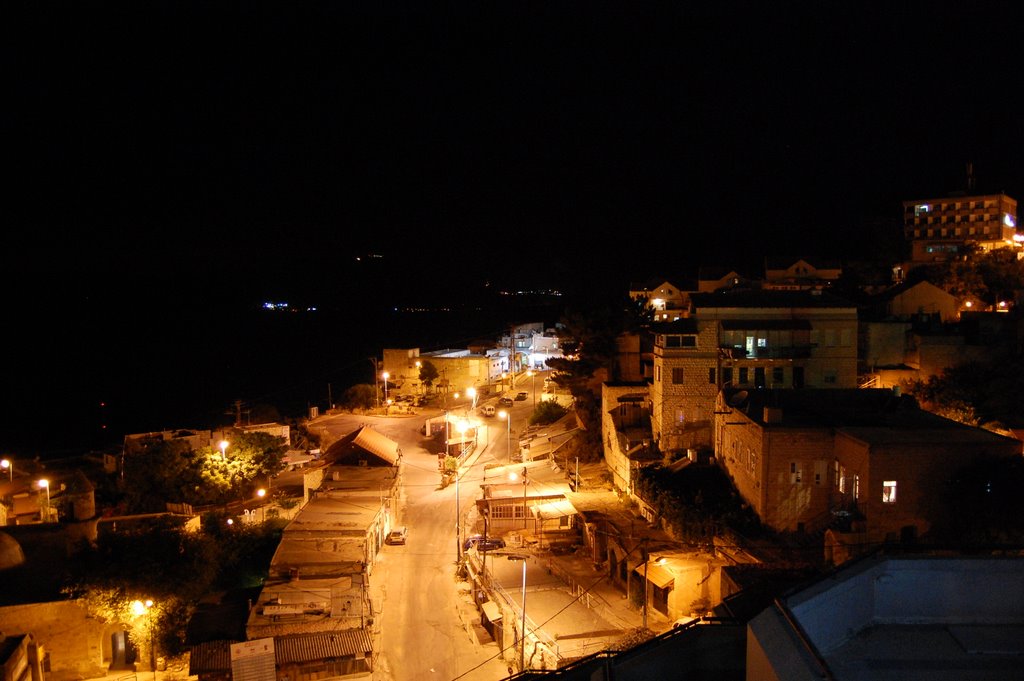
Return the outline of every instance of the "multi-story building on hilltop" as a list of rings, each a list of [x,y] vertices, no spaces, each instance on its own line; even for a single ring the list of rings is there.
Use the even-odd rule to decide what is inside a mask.
[[[710,446],[715,398],[721,388],[853,388],[857,386],[857,310],[853,304],[822,291],[768,291],[738,290],[691,294],[691,317],[670,324],[654,325],[653,377],[650,392],[653,435],[663,453]]]
[[[911,246],[911,262],[917,264],[946,261],[957,256],[969,243],[985,251],[1006,247],[1020,248],[1020,242],[1016,240],[1017,204],[1015,199],[1001,193],[988,195],[956,196],[934,199],[920,199],[903,202],[903,217],[905,237]]]

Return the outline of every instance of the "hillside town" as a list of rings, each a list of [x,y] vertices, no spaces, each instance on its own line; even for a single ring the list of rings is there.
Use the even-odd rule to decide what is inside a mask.
[[[975,263],[1019,269],[1024,252],[1014,199],[1001,193],[907,200],[902,205],[906,260],[865,265],[806,254],[765,258],[761,272],[707,265],[692,276],[659,273],[622,291],[628,320],[603,339],[583,321],[511,323],[505,335],[453,349],[384,348],[373,361],[375,383],[293,423],[245,423],[128,435],[120,452],[73,463],[3,458],[0,484],[0,665],[10,681],[75,681],[95,678],[332,680],[441,678],[679,679],[1020,679],[1024,623],[1024,536],[1017,492],[1006,487],[1021,478],[1024,420],[986,419],[976,404],[958,417],[923,386],[955,369],[1021,357],[1023,285],[1003,276],[970,280],[950,273]],[[121,569],[115,554],[155,533],[187,555],[188,536],[207,535],[233,547],[234,534],[259,530],[272,539],[242,598],[227,599],[219,586],[165,611],[168,595],[142,593],[146,570]],[[77,563],[107,565],[103,579],[72,579]],[[142,487],[154,471],[192,485]],[[106,490],[118,490],[127,502],[105,506]],[[224,493],[198,490],[204,480]]]

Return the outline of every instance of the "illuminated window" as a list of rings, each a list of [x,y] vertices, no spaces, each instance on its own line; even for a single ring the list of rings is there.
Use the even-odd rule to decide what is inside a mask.
[[[921,215],[922,213],[926,213],[930,212],[931,208],[930,204],[919,204],[914,206],[915,215]]]
[[[896,503],[897,495],[897,481],[884,481],[883,483],[882,502],[888,504],[892,504]]]
[[[860,490],[859,481],[859,475],[855,474],[853,477],[853,496],[854,500],[859,500],[859,494]]]

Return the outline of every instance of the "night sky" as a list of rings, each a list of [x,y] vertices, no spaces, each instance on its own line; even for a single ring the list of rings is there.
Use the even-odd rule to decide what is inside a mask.
[[[698,265],[729,265],[756,275],[765,255],[860,258],[885,254],[900,237],[900,200],[940,196],[966,187],[966,163],[973,163],[977,191],[1023,195],[1020,37],[1024,3],[720,2],[269,2],[35,0],[5,3],[0,15],[4,189],[0,258],[6,364],[0,402],[0,450],[26,456],[129,429],[202,425],[236,398],[276,400],[283,392],[314,404],[385,343],[385,325],[349,319],[370,306],[454,300],[485,290],[555,288],[593,300],[649,277],[694,277]],[[339,314],[269,326],[232,312],[265,298],[337,307]],[[451,342],[410,317],[387,321],[418,343]],[[442,318],[440,329],[457,339],[469,332]]]
[[[966,187],[966,163],[972,162],[978,190],[1023,194],[1019,3],[736,3],[535,2],[463,3],[328,2],[168,2],[24,2],[8,6],[4,32],[6,215],[0,262],[7,284],[22,293],[104,285],[108,295],[143,279],[155,288],[325,292],[360,275],[352,257],[369,251],[386,255],[390,279],[409,277],[414,286],[440,279],[486,278],[503,287],[579,285],[599,268],[613,268],[624,281],[694,273],[696,265],[758,262],[766,255],[870,255],[875,234],[898,225],[900,200],[945,194]]]

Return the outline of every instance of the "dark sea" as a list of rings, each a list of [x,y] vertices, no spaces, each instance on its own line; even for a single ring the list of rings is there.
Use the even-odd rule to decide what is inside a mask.
[[[351,385],[374,382],[373,358],[381,358],[384,348],[415,347],[424,352],[451,347],[465,347],[472,339],[498,339],[513,323],[540,322],[552,327],[561,317],[561,301],[556,298],[495,297],[491,299],[388,307],[363,294],[344,303],[320,304],[315,300],[289,301],[286,309],[267,310],[259,299],[189,297],[188,301],[141,293],[113,298],[93,294],[77,296],[73,291],[51,300],[38,300],[12,317],[7,333],[10,362],[5,373],[0,434],[0,453],[7,457],[53,459],[100,451],[117,451],[126,434],[176,428],[212,428],[233,423],[237,408],[252,420],[275,410],[284,419],[305,416],[314,405],[322,411]]]

